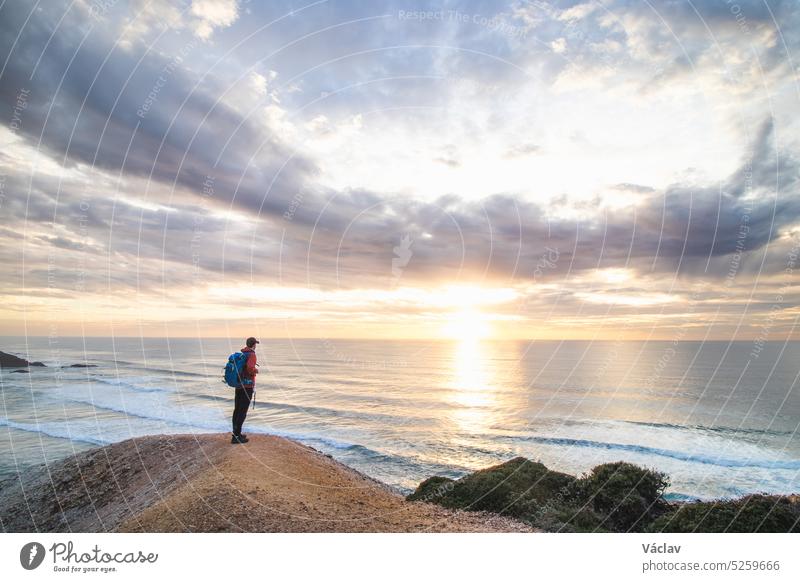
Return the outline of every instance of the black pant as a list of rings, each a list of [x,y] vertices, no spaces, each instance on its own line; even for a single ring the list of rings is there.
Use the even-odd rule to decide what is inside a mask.
[[[253,395],[253,388],[235,388],[235,404],[232,419],[232,424],[233,434],[238,437],[241,433],[242,427],[246,417]]]

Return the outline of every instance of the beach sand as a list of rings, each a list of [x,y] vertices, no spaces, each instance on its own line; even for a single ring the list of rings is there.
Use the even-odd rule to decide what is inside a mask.
[[[21,477],[0,482],[0,519],[3,531],[88,532],[114,531],[131,532],[524,532],[533,530],[519,521],[487,513],[452,511],[432,504],[406,501],[399,493],[309,447],[284,438],[251,434],[249,443],[231,446],[229,434],[145,436],[91,450],[23,473]]]

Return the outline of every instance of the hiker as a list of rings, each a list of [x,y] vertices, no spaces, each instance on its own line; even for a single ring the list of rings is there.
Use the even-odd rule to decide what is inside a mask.
[[[239,444],[248,442],[247,436],[241,432],[247,413],[255,391],[255,377],[258,372],[257,365],[257,357],[255,351],[255,346],[260,343],[255,337],[249,337],[246,341],[246,347],[240,349],[242,353],[247,354],[247,360],[242,373],[242,386],[235,389],[235,400],[234,409],[232,417],[232,444]]]

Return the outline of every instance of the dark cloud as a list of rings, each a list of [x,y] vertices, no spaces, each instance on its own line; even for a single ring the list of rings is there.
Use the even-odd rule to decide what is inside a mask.
[[[559,264],[545,275],[554,278],[588,269],[628,266],[642,271],[683,272],[712,277],[726,276],[732,258],[763,248],[784,230],[800,222],[797,161],[791,157],[778,158],[772,143],[771,120],[764,121],[751,149],[753,153],[720,187],[714,188],[675,184],[661,191],[643,185],[621,184],[615,187],[638,194],[636,207],[602,213],[601,218],[582,221],[549,218],[548,208],[512,195],[495,195],[471,203],[452,196],[428,203],[367,197],[368,204],[358,205],[353,197],[343,197],[348,203],[319,214],[313,237],[298,236],[304,253],[311,249],[311,270],[321,283],[335,268],[351,274],[354,286],[362,282],[358,274],[389,273],[393,247],[407,234],[414,240],[413,255],[402,275],[408,280],[451,279],[485,274],[487,278],[524,281],[532,278],[537,263],[548,247],[560,250]],[[775,175],[781,175],[781,187],[776,189]],[[333,259],[332,247],[338,248],[338,261]],[[727,262],[714,260],[719,257],[728,257]]]
[[[217,196],[245,208],[277,212],[315,170],[312,162],[283,144],[280,138],[256,118],[246,118],[206,90],[208,83],[184,66],[181,50],[171,57],[137,44],[134,50],[124,50],[100,29],[89,29],[76,11],[68,12],[60,26],[53,31],[61,14],[51,6],[49,11],[23,25],[28,12],[24,3],[9,2],[4,5],[0,28],[0,56],[8,58],[0,91],[0,116],[10,118],[21,88],[29,92],[20,133],[55,159],[63,159],[68,164],[87,164],[109,172],[124,172],[168,185],[176,184],[199,192],[208,175],[214,176]],[[187,39],[184,53],[204,50],[195,39]]]
[[[510,194],[498,194],[471,203],[451,194],[430,202],[389,197],[366,191],[318,192],[301,200],[288,219],[284,214],[245,221],[222,218],[215,207],[197,207],[186,203],[192,198],[178,197],[168,209],[141,208],[121,200],[96,198],[85,208],[74,202],[58,203],[47,191],[55,186],[41,179],[25,201],[19,200],[7,207],[10,216],[51,227],[55,214],[57,230],[36,239],[54,248],[75,253],[64,258],[75,264],[101,248],[105,256],[114,256],[115,285],[156,289],[169,281],[179,286],[256,279],[262,282],[318,285],[323,288],[380,287],[398,284],[392,270],[395,249],[406,235],[413,241],[412,254],[401,273],[404,284],[463,281],[479,278],[505,283],[552,280],[598,268],[629,267],[646,274],[652,271],[715,278],[727,277],[734,258],[759,250],[800,219],[800,205],[797,194],[797,166],[792,158],[784,159],[781,173],[790,189],[775,193],[773,184],[756,181],[772,174],[761,165],[774,163],[769,130],[763,129],[753,149],[760,154],[745,162],[753,177],[749,197],[736,190],[744,175],[740,167],[721,188],[696,188],[676,184],[660,192],[641,185],[624,184],[616,186],[640,195],[636,208],[602,212],[601,217],[582,221],[552,218],[546,207]],[[549,248],[558,250],[558,263],[543,272],[536,267]],[[735,258],[737,272],[752,272],[754,261]],[[69,184],[62,184],[62,201],[80,199]],[[780,259],[765,262],[764,273],[783,270]],[[39,269],[28,283],[46,285],[46,270]],[[109,268],[98,259],[98,286]],[[74,278],[60,279],[67,286],[74,284]]]
[[[402,283],[469,280],[479,277],[506,282],[553,280],[596,268],[629,266],[643,273],[675,273],[711,278],[727,276],[732,258],[763,249],[800,218],[797,160],[775,149],[773,120],[763,122],[738,170],[715,189],[678,183],[660,190],[643,184],[617,184],[614,188],[637,196],[636,207],[605,212],[599,197],[576,209],[591,211],[585,220],[557,218],[564,209],[533,202],[511,192],[493,193],[478,201],[466,201],[456,193],[428,201],[360,189],[335,191],[316,185],[316,162],[291,148],[270,125],[219,99],[227,78],[245,70],[231,57],[232,72],[214,70],[208,77],[139,43],[129,50],[114,46],[112,37],[69,16],[56,31],[57,10],[33,17],[23,29],[28,7],[20,2],[6,2],[0,14],[0,58],[8,60],[0,88],[0,118],[9,119],[21,89],[31,90],[19,132],[27,142],[78,175],[61,180],[42,172],[8,177],[3,211],[10,225],[25,221],[36,231],[30,243],[58,256],[57,287],[74,288],[78,271],[87,273],[86,289],[148,290],[185,285],[248,281],[318,285],[322,288],[399,285],[392,267],[402,237],[413,239],[412,254],[400,273]],[[457,73],[501,88],[486,92],[487,101],[503,97],[503,84],[523,80],[519,69],[496,58],[539,59],[543,79],[554,78],[568,61],[543,49],[532,56],[529,49],[569,33],[564,23],[552,22],[528,46],[482,28],[402,22],[377,20],[374,29],[394,34],[378,40],[358,27],[345,29],[332,50],[329,34],[312,38],[286,56],[286,78],[320,62],[320,54],[333,50],[329,58],[395,43],[399,34],[410,45],[436,34],[450,34],[455,48],[398,47],[364,58],[345,59],[303,78],[310,86],[335,89],[355,73],[365,75]],[[439,81],[421,80],[382,85],[374,93],[354,91],[351,104],[332,104],[344,111],[377,104],[390,93],[394,104],[417,104]],[[56,270],[44,268],[48,253],[30,254],[26,285],[48,287]],[[625,34],[595,25],[591,37],[572,37],[567,44],[597,58],[591,43]],[[675,24],[697,17],[674,2],[655,6]],[[276,32],[276,39],[312,31],[319,21],[299,19]],[[729,22],[725,3],[713,8],[704,3],[702,16],[710,22]],[[558,249],[558,264],[536,276],[537,265],[548,249]],[[513,157],[536,154],[540,146],[526,141],[506,152]],[[455,147],[439,159],[452,167],[459,163]],[[690,61],[670,52],[673,64],[685,72]],[[750,22],[768,24],[767,15],[753,10]],[[771,256],[764,268],[778,272],[782,261]],[[2,239],[18,246],[17,233],[0,231]],[[19,264],[16,249],[3,254],[7,264]],[[748,258],[741,260],[741,273],[761,264]],[[473,6],[473,13],[492,13],[492,3]],[[204,199],[202,190],[211,175],[214,195]],[[488,53],[485,57],[459,49],[460,43]],[[352,6],[334,20],[361,13]],[[664,49],[664,38],[657,37],[649,48]],[[229,219],[219,211],[230,209],[243,214]],[[789,4],[776,3],[775,13],[785,14]],[[164,76],[152,103],[147,99]],[[6,285],[19,285],[19,279],[7,278]],[[596,23],[603,10],[587,17]],[[711,49],[704,44],[694,58]],[[375,14],[396,5],[380,5]]]

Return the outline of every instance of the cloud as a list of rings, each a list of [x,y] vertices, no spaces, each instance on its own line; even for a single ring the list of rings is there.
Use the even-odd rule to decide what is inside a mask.
[[[456,283],[507,286],[543,302],[559,300],[565,317],[587,302],[600,309],[624,297],[629,311],[665,305],[657,295],[674,284],[681,299],[696,282],[722,287],[733,269],[737,281],[779,278],[800,221],[797,148],[785,121],[795,106],[778,90],[772,116],[756,93],[755,65],[764,65],[762,82],[779,83],[786,63],[770,13],[752,3],[740,4],[751,28],[755,58],[735,46],[744,34],[727,4],[696,6],[717,38],[712,38],[697,15],[673,3],[629,3],[491,7],[477,3],[470,10],[526,23],[532,34],[513,39],[483,27],[453,23],[408,23],[385,17],[344,25],[365,15],[355,4],[343,4],[333,31],[330,9],[316,6],[227,52],[282,6],[250,3],[251,17],[239,20],[237,3],[133,4],[131,14],[109,10],[94,29],[71,11],[64,16],[53,6],[27,20],[28,7],[8,1],[0,14],[0,56],[9,56],[0,87],[0,119],[11,120],[21,87],[31,91],[17,128],[1,130],[10,143],[0,154],[4,213],[1,293],[67,299],[71,294],[157,297],[164,289],[197,294],[209,286],[309,286],[317,296],[343,289],[345,299],[381,289]],[[724,90],[714,59],[722,50],[741,87],[734,100]],[[414,241],[399,276],[391,267],[404,241]],[[592,274],[622,269],[633,280],[615,283]],[[770,5],[786,24],[798,18],[790,4]],[[741,297],[734,289],[729,296],[703,296],[712,305]],[[790,51],[797,46],[797,32],[781,29]],[[536,266],[555,249],[559,259],[545,269]],[[586,193],[571,189],[576,179],[588,176]]]
[[[588,3],[577,4],[560,12],[560,13],[557,17],[558,20],[565,20],[569,21],[574,20],[581,20],[593,12],[598,8],[598,4],[591,2],[586,2]]]
[[[4,72],[0,103],[4,114],[10,114],[19,87],[28,87],[30,94],[20,134],[55,158],[69,163],[93,166],[107,172],[145,177],[154,182],[169,185],[176,184],[198,192],[208,175],[215,176],[217,197],[250,210],[278,208],[298,191],[303,180],[314,172],[313,163],[287,145],[269,125],[268,115],[245,117],[218,98],[218,93],[208,91],[208,82],[184,66],[196,46],[190,43],[187,50],[173,57],[116,50],[105,34],[91,34],[81,46],[78,38],[69,32],[72,17],[51,37],[49,27],[42,23],[24,28],[18,42],[11,46],[17,28],[23,25],[25,13],[13,6],[5,8],[0,34],[3,52],[12,56]],[[250,73],[249,82],[258,84],[258,77]],[[216,12],[210,7],[205,8],[210,19]]]
[[[101,3],[83,0],[78,4],[94,22],[100,24],[115,36],[120,46],[127,50],[133,49],[138,43],[149,44],[167,31],[179,32],[188,29],[196,38],[209,42],[216,30],[227,28],[234,24],[239,18],[239,0],[196,0],[176,2],[169,0],[132,0],[127,3],[127,15],[123,18],[115,18],[118,11],[115,3]]]
[[[481,277],[493,280],[532,280],[535,265],[546,248],[558,248],[562,259],[544,278],[557,279],[567,273],[606,267],[630,267],[645,275],[651,271],[699,273],[711,278],[726,276],[731,260],[711,264],[716,257],[732,257],[757,251],[800,222],[800,199],[798,189],[798,164],[791,156],[780,161],[781,190],[775,190],[775,152],[771,145],[771,120],[765,120],[752,148],[756,155],[748,159],[718,188],[676,183],[662,190],[643,185],[620,184],[615,187],[637,196],[637,204],[584,221],[552,218],[546,206],[510,195],[493,195],[471,203],[452,196],[430,202],[393,200],[375,195],[366,196],[360,204],[355,196],[337,195],[337,211],[317,214],[315,232],[303,249],[319,282],[334,269],[353,274],[352,285],[364,282],[357,274],[380,273],[390,263],[391,248],[408,235],[415,241],[414,254],[402,275],[410,281]],[[339,249],[335,265],[326,251],[334,243]],[[742,181],[749,180],[748,195],[744,195]]]
[[[550,73],[572,87],[590,87],[639,91],[646,95],[655,92],[671,93],[701,90],[707,96],[711,94],[746,96],[761,92],[765,84],[780,84],[787,75],[792,75],[790,55],[800,46],[800,12],[792,1],[763,2],[758,0],[745,0],[741,2],[639,2],[635,0],[615,0],[611,2],[577,4],[560,11],[549,3],[535,2],[518,2],[515,12],[518,19],[537,23],[535,41],[549,44],[559,52],[565,47],[570,60],[550,59]],[[537,65],[545,58],[530,43],[517,48],[509,59],[515,62],[531,62],[526,68]],[[599,69],[604,72],[602,82],[590,81]]]
[[[514,146],[508,149],[505,154],[505,157],[509,159],[517,158],[539,153],[541,149],[539,145],[531,143],[523,143]]]
[[[230,26],[239,18],[239,9],[238,0],[193,0],[191,6],[191,15],[195,18],[191,25],[195,35],[204,40],[208,40],[213,33],[215,28],[225,28]]]

